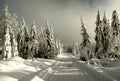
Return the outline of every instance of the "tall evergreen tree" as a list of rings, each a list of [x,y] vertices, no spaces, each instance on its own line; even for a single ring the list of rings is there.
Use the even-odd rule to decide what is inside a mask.
[[[16,36],[17,35],[16,31],[17,33],[17,22],[18,24],[17,20],[17,16],[15,14],[11,14],[8,9],[8,7],[6,4],[2,12],[2,14],[0,18],[0,47],[1,49],[3,45],[5,40],[4,41],[4,36],[6,33],[6,28],[10,29],[9,30],[10,36],[11,36],[10,39],[11,37],[10,42],[12,42],[12,35],[11,30],[15,32]],[[2,50],[0,50],[0,53],[2,53]],[[3,55],[2,54],[2,56],[3,56]]]
[[[103,37],[102,40],[104,41],[101,42],[103,47],[103,53],[106,53],[108,49],[109,45],[109,23],[106,17],[105,12],[104,13],[104,14],[102,22],[102,33]]]
[[[30,45],[31,43],[30,49],[32,58],[38,54],[39,45],[38,38],[38,34],[36,28],[36,27],[34,20],[31,26],[31,38]]]
[[[3,48],[4,46],[3,52],[4,50],[4,59],[7,59],[12,57],[12,55],[11,51],[12,51],[10,39],[9,28],[6,28],[5,40],[4,43]]]
[[[84,60],[85,62],[88,58],[89,60],[90,55],[90,51],[89,46],[90,46],[90,42],[89,38],[90,38],[87,32],[83,22],[81,18],[81,33],[82,37],[81,48],[81,52],[80,59]]]
[[[27,58],[28,44],[27,43],[29,40],[29,35],[27,29],[28,31],[24,18],[22,18],[21,27],[21,28],[17,37],[18,45],[19,56],[25,59]]]
[[[38,53],[36,57],[38,57],[45,58],[47,55],[47,49],[48,51],[47,46],[47,38],[45,30],[41,27],[40,31],[39,32],[38,38],[39,44],[39,49]]]
[[[48,55],[47,53],[46,58],[49,58],[50,57],[51,47],[51,37],[50,32],[50,28],[48,20],[47,19],[46,23],[45,36],[46,34],[47,47]]]
[[[112,20],[111,24],[112,32],[112,38],[115,40],[112,41],[113,45],[112,47],[118,47],[119,41],[119,37],[120,31],[119,26],[120,28],[120,22],[118,16],[118,14],[116,10],[114,10],[112,14]]]
[[[47,42],[48,54],[46,58],[53,58],[54,57],[56,53],[55,44],[53,37],[54,37],[53,34],[53,28],[52,30],[49,24],[49,21],[47,19],[46,23],[46,27],[45,31],[46,37]]]
[[[120,23],[117,11],[115,9],[112,14],[112,20],[111,24],[112,34],[111,38],[112,38],[110,42],[111,47],[112,51],[113,49],[115,54],[117,54],[119,52],[120,42]],[[116,52],[117,53],[115,53],[115,52]]]
[[[98,55],[103,53],[101,52],[103,48],[102,45],[103,40],[102,39],[103,37],[101,28],[102,26],[101,22],[102,24],[102,22],[100,18],[100,14],[98,9],[97,19],[96,17],[96,23],[95,21],[96,25],[95,34],[96,32],[95,37],[96,44],[95,47],[95,55],[99,57],[101,55]]]

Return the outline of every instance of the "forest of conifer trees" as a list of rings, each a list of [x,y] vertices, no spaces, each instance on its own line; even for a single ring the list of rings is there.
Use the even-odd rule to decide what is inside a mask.
[[[18,54],[15,54],[25,59],[37,57],[42,58],[53,58],[59,53],[61,53],[61,51],[59,51],[62,47],[61,42],[57,40],[55,42],[54,36],[54,32],[52,26],[51,27],[48,20],[46,20],[46,27],[41,27],[39,31],[36,26],[35,21],[33,21],[29,32],[28,25],[26,23],[24,18],[22,16],[20,25],[17,24],[19,24],[17,20],[17,16],[14,14],[9,13],[8,6],[6,5],[2,12],[2,16],[0,18],[0,35],[1,55],[1,59],[6,59],[15,56],[14,53],[14,52]],[[15,42],[16,41],[18,42]]]
[[[116,59],[120,58],[120,48],[119,50],[120,46],[120,23],[117,11],[115,9],[112,13],[112,18],[110,23],[109,20],[106,16],[106,14],[104,11],[103,18],[101,18],[99,10],[98,11],[95,24],[96,24],[96,27],[94,33],[95,31],[95,38],[94,36],[95,43],[91,43],[90,41],[90,37],[89,34],[88,34],[82,19],[81,20],[81,29],[82,41],[80,45],[74,45],[77,47],[75,47],[78,54],[80,51],[80,59],[84,60],[88,60],[92,58],[96,58],[101,59],[107,58]]]
[[[27,27],[29,26],[27,25],[24,18],[22,16],[21,21],[20,25],[17,20],[17,16],[14,14],[9,13],[9,11],[7,5],[6,5],[2,12],[2,14],[0,18],[0,25],[1,29],[0,31],[0,35],[1,41],[0,39],[1,47],[1,59],[9,58],[17,55],[25,59],[30,58],[38,57],[43,58],[54,58],[55,56],[63,51],[62,49],[63,45],[60,41],[54,39],[54,32],[52,27],[49,23],[48,19],[46,20],[46,24],[44,28],[42,26],[39,30],[37,29],[35,21],[32,22],[31,27]],[[71,48],[71,51],[77,50],[75,52],[80,54],[80,59],[85,60],[87,60],[93,58],[100,58],[98,59],[105,58],[115,58],[113,59],[119,58],[119,54],[120,40],[119,42],[120,34],[120,23],[117,11],[115,9],[112,13],[112,18],[110,23],[109,20],[107,17],[105,12],[104,11],[103,18],[101,18],[99,10],[98,11],[95,24],[96,24],[94,41],[95,39],[95,44],[91,43],[90,41],[90,37],[85,26],[83,21],[81,17],[81,29],[82,41],[80,45],[74,45],[77,47],[73,48],[70,47],[69,52]],[[8,53],[10,53],[10,56],[8,56]],[[30,32],[29,30],[28,28],[30,28]],[[67,48],[69,48],[68,46]],[[18,27],[19,26],[21,27]]]

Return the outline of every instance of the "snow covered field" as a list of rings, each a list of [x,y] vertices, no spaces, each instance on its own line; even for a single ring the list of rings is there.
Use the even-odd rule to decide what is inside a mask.
[[[57,58],[55,63],[50,67],[46,69],[39,71],[36,72],[31,74],[30,75],[23,78],[18,81],[101,81],[99,80],[104,81],[113,81],[111,80],[100,73],[88,67],[85,63],[86,62],[79,61],[78,58],[77,58],[71,54],[60,54]]]
[[[51,60],[38,58],[34,59],[34,61],[30,60],[32,59],[25,60],[19,57],[16,57],[6,60],[0,62],[0,81],[119,81],[120,79],[119,77],[120,73],[119,68],[120,70],[120,61],[107,61],[107,65],[103,67],[104,66],[94,65],[86,64],[85,62],[81,61],[78,60],[78,56],[76,57],[72,54],[60,54],[55,60]]]
[[[37,58],[33,61],[29,59],[30,60],[25,60],[19,57],[16,57],[3,61],[0,62],[0,81],[17,81],[22,78],[30,74],[41,70],[42,69],[47,67],[51,65],[56,61],[52,60],[42,59],[37,59]]]
[[[120,60],[107,60],[106,63],[108,63],[104,66],[96,65],[92,65],[88,64],[88,66],[94,69],[98,72],[104,75],[110,79],[114,81],[120,81],[120,75],[119,77],[120,73]]]

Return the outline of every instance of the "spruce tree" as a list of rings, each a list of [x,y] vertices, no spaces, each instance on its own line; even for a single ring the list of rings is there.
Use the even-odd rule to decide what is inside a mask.
[[[32,58],[38,54],[39,45],[38,38],[38,34],[36,28],[36,27],[34,20],[31,26],[31,41],[30,42],[31,46],[30,50],[31,48],[31,54]]]
[[[29,34],[27,30],[28,30],[25,22],[24,17],[23,19],[22,17],[21,28],[17,37],[18,45],[19,56],[25,59],[27,59],[28,45],[28,43],[27,43],[29,40]]]
[[[41,27],[41,28],[39,32],[38,38],[39,44],[39,49],[37,57],[45,58],[46,57],[48,52],[46,51],[48,50],[47,47],[47,38],[45,30]]]
[[[4,40],[4,37],[6,33],[6,28],[9,28],[10,38],[11,38],[10,41],[12,43],[13,38],[12,38],[12,33],[11,33],[11,30],[15,32],[15,35],[17,35],[16,31],[17,32],[17,24],[18,22],[17,22],[17,16],[15,14],[12,14],[9,12],[8,6],[6,5],[4,7],[3,11],[2,11],[1,17],[0,17],[0,48],[2,48],[3,45],[5,40]],[[0,50],[0,53],[2,53],[4,51]],[[2,57],[3,57],[3,54],[2,54]],[[15,36],[15,37],[17,37]]]
[[[10,39],[11,39],[10,36],[9,32],[9,28],[7,26],[6,31],[5,38],[3,48],[4,46],[3,52],[4,50],[4,59],[7,59],[12,57],[12,49]]]
[[[115,55],[116,54],[119,52],[120,42],[120,23],[117,11],[115,9],[112,14],[112,20],[111,24],[112,34],[111,38],[112,38],[110,42],[111,48],[111,50],[114,50]],[[115,52],[116,52],[117,53],[115,53]]]
[[[56,50],[55,52],[56,48],[55,50],[55,44],[54,40],[53,36],[54,38],[53,33],[53,29],[50,27],[49,22],[47,19],[46,23],[46,27],[45,31],[47,43],[47,47],[48,51],[47,49],[48,52],[46,56],[46,58],[54,58],[55,54],[56,56]]]
[[[47,50],[47,55],[46,53],[45,58],[50,58],[51,54],[50,55],[51,49],[51,41],[50,28],[48,20],[47,19],[46,24],[45,34],[46,38],[47,48],[46,52]]]
[[[103,50],[102,44],[103,40],[102,41],[103,36],[101,28],[102,26],[102,22],[100,18],[100,14],[98,9],[97,19],[96,17],[96,22],[94,23],[96,23],[95,36],[95,43],[96,41],[95,50],[95,56],[100,57],[101,55],[99,54],[102,54],[102,50]]]
[[[87,32],[83,22],[81,18],[81,33],[82,37],[81,48],[81,52],[82,50],[80,58],[81,59],[85,61],[88,59],[89,59],[90,55],[90,51],[89,46],[90,46],[90,42],[89,38],[90,38]]]
[[[112,44],[113,46],[111,47],[115,48],[113,47],[118,47],[119,41],[119,34],[120,28],[119,30],[120,24],[120,20],[119,22],[118,14],[116,10],[114,10],[112,14],[112,20],[111,24],[112,32],[112,37],[114,40],[110,42],[114,44]]]
[[[101,42],[103,47],[103,53],[106,53],[108,49],[109,45],[109,23],[106,17],[105,12],[104,13],[104,14],[102,22],[102,33],[103,37],[102,40],[104,41]]]

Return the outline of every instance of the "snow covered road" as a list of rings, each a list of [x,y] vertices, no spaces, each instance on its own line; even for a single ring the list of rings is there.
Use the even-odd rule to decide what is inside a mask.
[[[25,60],[19,57],[15,57],[5,61],[1,61],[0,64],[0,81],[112,81],[101,73],[88,66],[87,64],[78,60],[74,55],[70,54],[61,54],[54,60],[43,59],[37,58],[33,61],[29,60]]]
[[[33,77],[33,76],[33,75],[31,75],[25,78],[24,77],[24,81],[111,81],[113,81],[109,79],[100,73],[96,71],[93,69],[92,69],[82,62],[80,62],[77,58],[70,54],[64,54],[60,55],[56,60],[56,63],[54,64],[50,67],[43,71],[42,71],[39,73],[35,75],[34,76],[34,77],[35,78],[32,78],[28,80],[29,77],[32,77]],[[22,80],[19,81],[23,81],[23,78]]]
[[[64,55],[67,57],[63,58],[62,57],[57,59],[59,61],[60,61],[59,65],[53,66],[52,68],[53,72],[51,73],[50,74],[45,81],[113,81],[109,79],[101,74],[90,68],[85,64],[81,62],[80,62],[75,58],[71,57],[73,56],[69,54]]]

